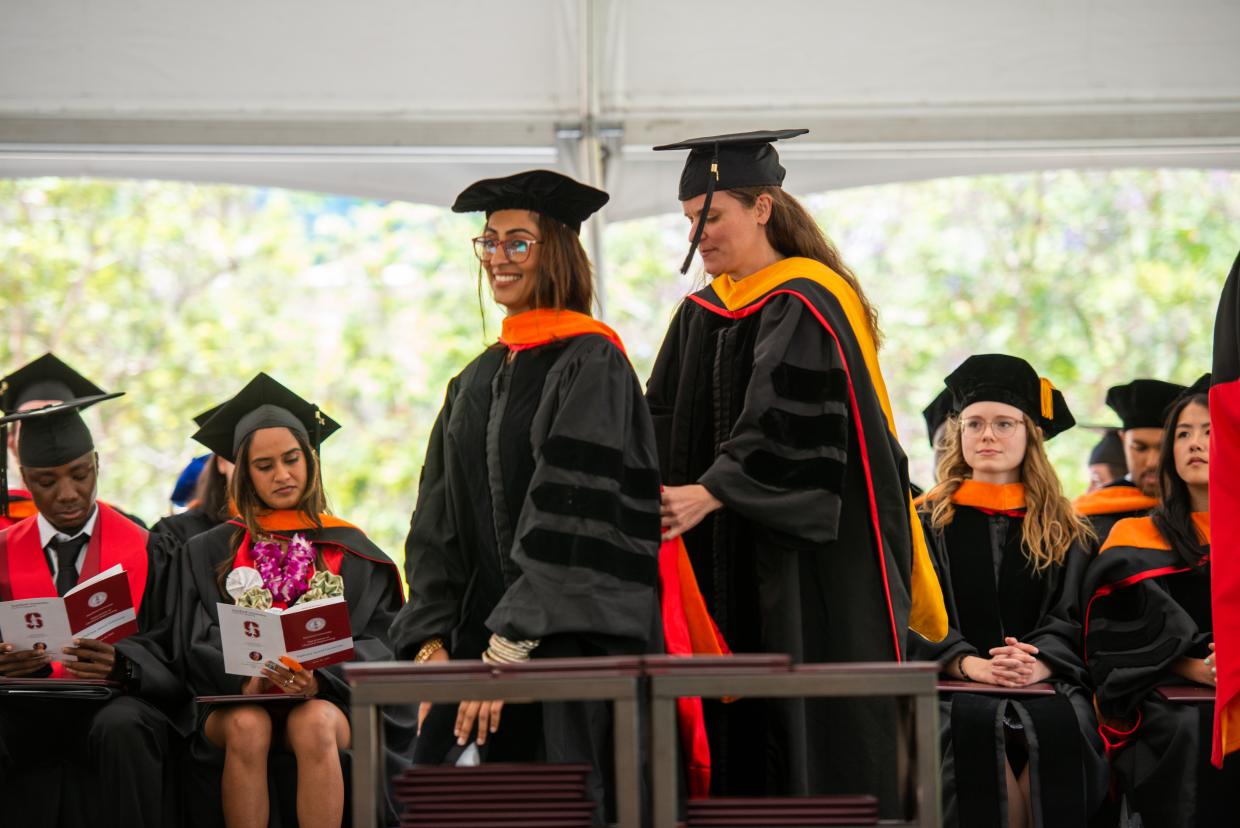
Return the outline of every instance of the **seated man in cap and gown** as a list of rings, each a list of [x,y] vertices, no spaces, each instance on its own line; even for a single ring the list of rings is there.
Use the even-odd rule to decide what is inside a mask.
[[[943,601],[911,501],[905,454],[899,445],[879,363],[876,313],[848,268],[804,207],[781,187],[785,173],[771,142],[801,135],[806,129],[707,137],[655,149],[689,149],[678,196],[690,228],[691,247],[681,272],[686,272],[697,248],[711,283],[682,301],[661,348],[646,390],[660,449],[664,538],[682,536],[711,615],[734,652],[789,653],[797,663],[903,660],[909,626],[935,640],[947,632]],[[728,705],[705,702],[715,795],[875,794],[886,816],[898,812],[895,703],[884,699],[815,698],[780,700],[744,699]]]
[[[355,661],[391,661],[394,656],[387,630],[404,600],[398,567],[359,528],[328,512],[319,453],[320,443],[340,428],[336,421],[264,373],[257,376],[206,421],[193,437],[218,456],[236,464],[229,490],[237,512],[229,521],[189,539],[179,557],[180,589],[175,609],[176,655],[194,696],[293,694],[311,698],[281,703],[196,704],[190,785],[199,804],[188,816],[194,825],[262,826],[282,824],[287,817],[272,794],[295,793],[296,823],[304,828],[341,824],[347,783],[340,756],[351,748],[350,691],[340,663],[316,669],[275,661],[257,678],[226,673],[218,605],[225,604],[281,609],[321,597],[343,597],[348,605]],[[400,758],[413,737],[413,710],[398,704],[383,707],[389,779],[407,764]],[[269,761],[290,755],[295,763],[296,785],[269,785]],[[389,822],[396,818],[390,800],[386,810]]]
[[[1128,473],[1122,478],[1076,499],[1073,506],[1089,520],[1094,529],[1098,544],[1103,543],[1113,526],[1122,519],[1147,515],[1159,500],[1158,461],[1167,410],[1185,390],[1184,386],[1153,379],[1137,379],[1125,385],[1109,388],[1105,402],[1122,419],[1120,432]]]
[[[198,472],[188,483],[188,504],[184,511],[160,519],[150,528],[153,533],[168,533],[183,543],[196,535],[214,528],[228,520],[232,516],[227,491],[234,467],[232,463],[216,454],[210,453],[194,461],[202,461],[198,466]],[[193,417],[196,427],[201,428],[221,406],[216,406]],[[178,489],[182,488],[182,481],[178,480]]]
[[[1080,627],[1079,589],[1090,555],[1092,536],[1088,523],[1074,512],[1046,455],[1044,442],[1073,426],[1074,420],[1062,396],[1023,359],[1002,354],[972,355],[945,379],[959,414],[948,418],[938,484],[926,495],[920,511],[947,603],[950,625],[948,636],[936,645],[912,635],[909,648],[915,658],[939,662],[947,678],[970,682],[979,689],[1012,688],[1014,695],[962,691],[944,695],[940,705],[944,823],[948,826],[984,828],[995,825],[1056,828],[1085,827],[1104,799],[1108,772],[1091,702],[1088,674],[1079,653]],[[1055,691],[1049,696],[1021,696],[1020,689],[1047,681]]]
[[[591,317],[594,292],[592,268],[578,234],[583,221],[606,203],[608,194],[554,172],[540,170],[476,182],[461,193],[452,209],[487,214],[483,234],[472,243],[495,302],[507,311],[499,338],[451,381],[430,440],[405,550],[410,599],[391,629],[401,657],[419,660],[463,659],[508,662],[542,658],[640,654],[660,647],[658,602],[659,486],[653,428],[636,377],[616,332]],[[590,794],[601,807],[610,800],[610,714],[605,703],[561,702],[506,706],[498,701],[427,706],[414,761],[443,762],[454,744],[476,743],[486,762],[542,760],[591,763]]]
[[[1126,794],[1130,813],[1138,814],[1144,828],[1236,825],[1240,766],[1234,754],[1217,769],[1211,765],[1212,691],[1216,682],[1214,631],[1225,610],[1212,600],[1210,495],[1211,425],[1207,374],[1172,406],[1162,440],[1158,467],[1162,499],[1149,516],[1118,521],[1087,572],[1082,591],[1085,657],[1096,688],[1096,702],[1118,789]],[[1170,687],[1181,693],[1185,685],[1209,690],[1206,700],[1192,703],[1162,695]]]
[[[108,679],[116,682],[119,694],[105,702],[54,696],[55,685],[43,688],[42,698],[0,697],[0,808],[8,825],[168,825],[176,820],[169,757],[178,738],[168,716],[184,699],[183,687],[173,672],[130,638],[113,645],[91,639],[76,639],[63,660],[52,660],[49,654],[0,642],[0,678],[46,678],[67,683],[73,679]],[[62,596],[77,584],[120,564],[125,570],[140,632],[151,629],[164,615],[171,560],[167,544],[95,498],[99,467],[92,437],[78,410],[115,395],[95,395],[26,411],[0,419],[0,427],[23,424],[18,450],[21,475],[37,512],[0,532],[0,601]]]
[[[104,394],[102,389],[50,352],[0,379],[0,412],[9,415],[73,399]],[[15,423],[9,430],[5,446],[0,446],[0,506],[0,529],[34,514],[35,509],[28,492],[22,489],[7,489],[6,459],[10,456],[16,459],[21,423]],[[141,526],[145,525],[139,518],[118,509],[121,514]]]

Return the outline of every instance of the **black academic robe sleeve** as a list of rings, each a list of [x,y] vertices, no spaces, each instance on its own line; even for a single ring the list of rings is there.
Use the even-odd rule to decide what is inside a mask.
[[[716,460],[698,481],[726,506],[749,520],[784,534],[813,543],[827,543],[837,538],[850,425],[848,390],[844,361],[834,341],[804,303],[791,296],[776,296],[764,307],[755,345],[752,377],[746,389],[744,407],[729,437],[721,446]]]
[[[961,634],[953,591],[950,560],[942,533],[933,528],[929,511],[924,509],[919,514],[930,557],[943,591],[949,622],[946,636],[941,641],[933,642],[911,631],[908,638],[908,656],[914,660],[935,661],[946,671],[960,656],[974,656],[985,657]]]
[[[581,337],[548,376],[531,425],[535,466],[520,515],[516,521],[511,557],[521,571],[485,621],[488,629],[513,640],[540,639],[559,634],[580,634],[625,639],[645,645],[656,619],[657,558],[660,536],[658,464],[653,428],[638,382],[626,357],[615,345],[601,337]]]
[[[188,732],[190,721],[188,706],[190,699],[177,649],[177,601],[180,592],[181,546],[175,538],[161,534],[151,534],[148,541],[149,566],[147,583],[138,616],[139,633],[117,643],[116,648],[119,654],[129,662],[132,677],[125,686],[128,691],[154,704],[165,713],[183,735]]]
[[[427,640],[437,637],[447,640],[459,621],[464,586],[467,582],[466,557],[460,545],[448,481],[448,425],[462,380],[458,376],[449,384],[444,404],[432,430],[421,475],[417,499],[405,547],[405,573],[410,592],[408,602],[400,612],[390,631],[395,654],[402,658],[412,658]]]
[[[1092,556],[1087,546],[1078,540],[1066,551],[1064,564],[1053,571],[1054,582],[1046,608],[1036,629],[1025,635],[1023,641],[1038,648],[1038,657],[1052,669],[1052,678],[1083,688],[1089,688],[1092,682],[1082,656],[1083,637],[1080,592],[1085,572]]]
[[[1182,684],[1186,681],[1170,671],[1174,662],[1200,648],[1213,637],[1199,629],[1190,614],[1177,603],[1156,573],[1184,568],[1170,551],[1116,547],[1102,553],[1090,564],[1081,598],[1087,610],[1084,636],[1086,661],[1096,688],[1097,705],[1104,716],[1125,719],[1134,717],[1136,709],[1154,688],[1165,683]]]

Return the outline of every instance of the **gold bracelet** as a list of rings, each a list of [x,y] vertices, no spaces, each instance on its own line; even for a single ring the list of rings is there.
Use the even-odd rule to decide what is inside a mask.
[[[427,661],[437,652],[445,648],[445,643],[443,639],[439,637],[434,637],[425,642],[414,657],[414,663],[419,663]]]

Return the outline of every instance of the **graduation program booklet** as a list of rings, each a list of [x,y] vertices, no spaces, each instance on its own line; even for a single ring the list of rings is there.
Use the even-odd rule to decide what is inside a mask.
[[[72,661],[76,659],[62,653],[62,648],[71,646],[74,638],[89,638],[112,644],[138,632],[135,610],[127,576],[122,566],[118,564],[69,590],[63,597],[13,600],[0,603],[0,639],[19,650],[42,649],[55,661]]]
[[[284,610],[275,609],[265,610],[221,603],[217,604],[226,673],[235,675],[261,676],[264,663],[288,655],[308,670],[351,660],[354,652],[348,608],[344,597],[331,597],[294,605]]]

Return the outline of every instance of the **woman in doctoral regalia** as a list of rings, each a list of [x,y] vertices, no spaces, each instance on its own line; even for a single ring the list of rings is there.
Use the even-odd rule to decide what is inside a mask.
[[[1163,686],[1214,686],[1213,623],[1210,580],[1210,526],[1209,503],[1210,423],[1208,374],[1173,406],[1166,421],[1159,461],[1161,502],[1148,517],[1128,518],[1116,524],[1088,571],[1083,592],[1086,660],[1097,687],[1096,698],[1108,751],[1122,791],[1146,828],[1234,825],[1240,769],[1233,757],[1218,771],[1209,764],[1212,705],[1167,700],[1159,691]]]
[[[1089,694],[1089,679],[1079,653],[1080,625],[1079,588],[1088,562],[1092,531],[1064,495],[1044,448],[1045,441],[1075,425],[1062,394],[1021,358],[999,354],[969,356],[945,381],[958,414],[948,418],[936,485],[926,496],[920,512],[947,605],[950,627],[946,638],[935,645],[913,636],[910,649],[915,658],[938,661],[949,678],[1003,689],[1049,682],[1053,696],[1031,696],[960,692],[943,696],[941,712],[944,823],[950,826],[1085,826],[1102,801],[1108,773]]]
[[[939,638],[945,629],[942,602],[911,502],[906,459],[897,439],[878,360],[876,315],[857,281],[805,209],[781,187],[785,172],[771,143],[805,133],[805,129],[700,138],[656,149],[689,149],[678,198],[692,229],[687,269],[697,248],[712,282],[681,303],[661,348],[646,391],[659,442],[664,538],[682,535],[711,614],[734,652],[784,652],[805,663],[901,660],[908,627]],[[706,705],[715,794],[871,793],[881,795],[884,814],[893,814],[897,795],[895,706],[886,699],[815,699]]]
[[[291,753],[296,761],[296,813],[299,826],[339,826],[344,811],[345,787],[339,753],[350,748],[349,691],[340,664],[314,670],[278,664],[251,678],[225,673],[217,603],[283,608],[304,600],[343,595],[349,608],[356,661],[385,661],[393,659],[387,629],[404,601],[397,567],[359,528],[327,512],[317,446],[340,427],[318,409],[264,374],[260,374],[201,427],[194,438],[237,466],[229,489],[237,517],[190,540],[185,548],[178,606],[179,661],[194,695],[301,693],[312,697],[296,703],[199,705],[193,756],[220,777],[224,822],[229,826],[267,826],[269,814],[268,760],[275,753]],[[399,707],[384,708],[388,754],[406,749],[412,734],[412,711]]]
[[[553,172],[540,170],[474,183],[458,196],[453,210],[487,214],[482,235],[472,241],[494,301],[506,310],[500,337],[451,381],[430,440],[405,552],[410,599],[391,629],[399,656],[416,660],[479,659],[493,663],[542,658],[646,653],[657,626],[658,479],[653,431],[639,385],[617,334],[589,315],[593,302],[592,269],[578,236],[581,223],[605,203],[608,194]],[[497,701],[427,707],[414,761],[440,762],[453,743],[481,745],[485,761],[544,759],[593,763],[590,786],[596,802],[603,802],[610,752],[608,717],[604,705],[576,703],[506,706]]]

